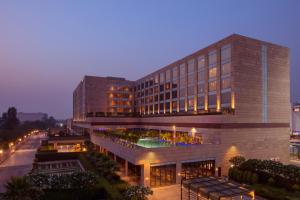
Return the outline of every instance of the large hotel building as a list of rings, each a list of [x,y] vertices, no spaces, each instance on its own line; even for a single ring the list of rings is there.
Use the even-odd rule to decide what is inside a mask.
[[[125,175],[131,177],[143,185],[155,187],[180,183],[181,177],[185,178],[202,175],[226,175],[230,166],[229,159],[234,156],[241,155],[247,158],[274,159],[285,163],[289,162],[289,142],[290,130],[289,126],[290,104],[289,49],[281,46],[235,34],[233,34],[211,45],[172,63],[136,81],[129,81],[123,78],[85,76],[74,91],[73,98],[73,128],[90,134],[91,140],[99,151],[104,152],[119,163]],[[132,135],[136,136],[134,141]]]

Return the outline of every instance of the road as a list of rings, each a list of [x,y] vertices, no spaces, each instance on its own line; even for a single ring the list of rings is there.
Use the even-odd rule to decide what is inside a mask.
[[[39,146],[41,141],[41,140],[46,137],[42,135],[35,135],[37,136],[32,136],[23,144],[6,160],[0,165],[0,193],[5,192],[5,185],[8,180],[13,176],[21,176],[25,175],[32,169],[32,165],[36,151]]]

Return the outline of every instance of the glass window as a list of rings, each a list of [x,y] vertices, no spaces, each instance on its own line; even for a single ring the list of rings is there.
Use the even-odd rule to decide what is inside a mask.
[[[185,97],[185,89],[183,88],[179,90],[179,96],[181,97]]]
[[[204,56],[200,56],[199,58],[198,56],[198,71],[200,71],[200,70],[205,68],[205,57]]]
[[[170,92],[166,92],[168,93],[165,93],[165,96],[166,100],[170,99]]]
[[[180,88],[184,88],[186,85],[185,81],[185,77],[181,77],[180,80]]]
[[[191,74],[189,74],[188,77],[188,85],[194,84],[195,78],[195,74],[193,73]]]
[[[185,77],[185,64],[181,64],[180,67],[180,77]]]
[[[198,71],[198,82],[201,82],[205,80],[205,70],[200,70],[202,71]]]
[[[177,67],[173,67],[172,72],[172,78],[173,80],[177,80],[178,76],[177,71]]]
[[[164,72],[160,73],[160,83],[163,83],[164,81]]]
[[[155,79],[154,82],[155,80],[155,84],[158,84],[159,80],[158,74],[155,75]]]
[[[205,98],[205,96],[198,96],[197,100],[197,104],[198,108],[204,108]]]
[[[229,61],[228,63],[222,64],[221,69],[221,71],[222,75],[226,75],[231,73],[231,64]]]
[[[210,78],[215,78],[217,74],[217,69],[215,66],[214,68],[210,68],[209,71],[209,78],[212,79]]]
[[[166,82],[170,81],[171,75],[171,70],[170,69],[166,71]]]
[[[165,104],[166,108],[166,111],[169,111],[170,109],[170,102],[166,102]]]
[[[188,62],[188,74],[193,73],[194,73],[195,69],[195,63],[194,59],[190,60]]]
[[[185,109],[185,100],[184,99],[180,99],[179,103],[180,109],[180,111],[184,111]]]
[[[230,78],[225,78],[227,79],[223,79],[222,82],[222,89],[232,88],[231,87],[231,83]]]
[[[230,104],[231,102],[231,92],[225,92],[227,93],[222,93],[221,98],[222,105],[223,104]]]
[[[211,95],[209,95],[208,101],[210,106],[215,106],[217,102],[217,95],[215,94]]]
[[[177,101],[172,101],[172,110],[177,110]]]
[[[215,81],[213,81],[209,83],[209,91],[216,91],[217,86],[217,82]]]
[[[216,65],[217,61],[217,53],[215,49],[213,52],[212,50],[209,54],[209,66],[213,66]]]
[[[159,106],[160,104],[160,113],[163,113],[164,107],[164,103],[160,103]]]
[[[193,98],[189,98],[188,101],[188,110],[190,111],[194,110],[194,98],[192,97]]]
[[[205,92],[205,86],[202,82],[202,84],[198,84],[198,94],[201,94]]]
[[[194,95],[194,86],[192,85],[193,86],[189,86],[188,89],[188,96],[190,96]]]
[[[226,45],[222,47],[221,50],[221,58],[222,62],[230,61],[231,57],[231,47],[230,45]]]
[[[172,91],[172,97],[173,99],[177,98],[177,91]]]
[[[163,101],[164,99],[164,94],[160,94],[160,101]]]
[[[165,85],[165,89],[168,90],[170,90],[170,83],[166,83]]]
[[[160,92],[163,92],[164,90],[164,85],[162,85],[164,84],[160,85]]]

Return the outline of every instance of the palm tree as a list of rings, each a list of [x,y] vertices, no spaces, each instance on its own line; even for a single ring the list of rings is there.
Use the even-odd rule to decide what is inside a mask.
[[[4,199],[11,200],[21,200],[19,199],[26,200],[39,200],[43,194],[43,193],[40,189],[33,187],[26,177],[12,177],[10,181],[6,183],[6,191],[4,194]]]

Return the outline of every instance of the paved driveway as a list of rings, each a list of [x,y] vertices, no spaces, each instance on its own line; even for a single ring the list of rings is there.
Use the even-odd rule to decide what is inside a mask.
[[[6,160],[0,165],[0,193],[4,192],[5,190],[5,185],[8,180],[13,176],[21,176],[25,175],[32,169],[32,165],[36,151],[39,146],[41,141],[44,137],[39,135],[37,136],[33,136],[30,138],[22,145]]]
[[[180,200],[181,195],[180,192],[180,184],[176,184],[178,185],[165,186],[167,187],[152,188],[153,191],[153,195],[148,199],[153,200]]]

